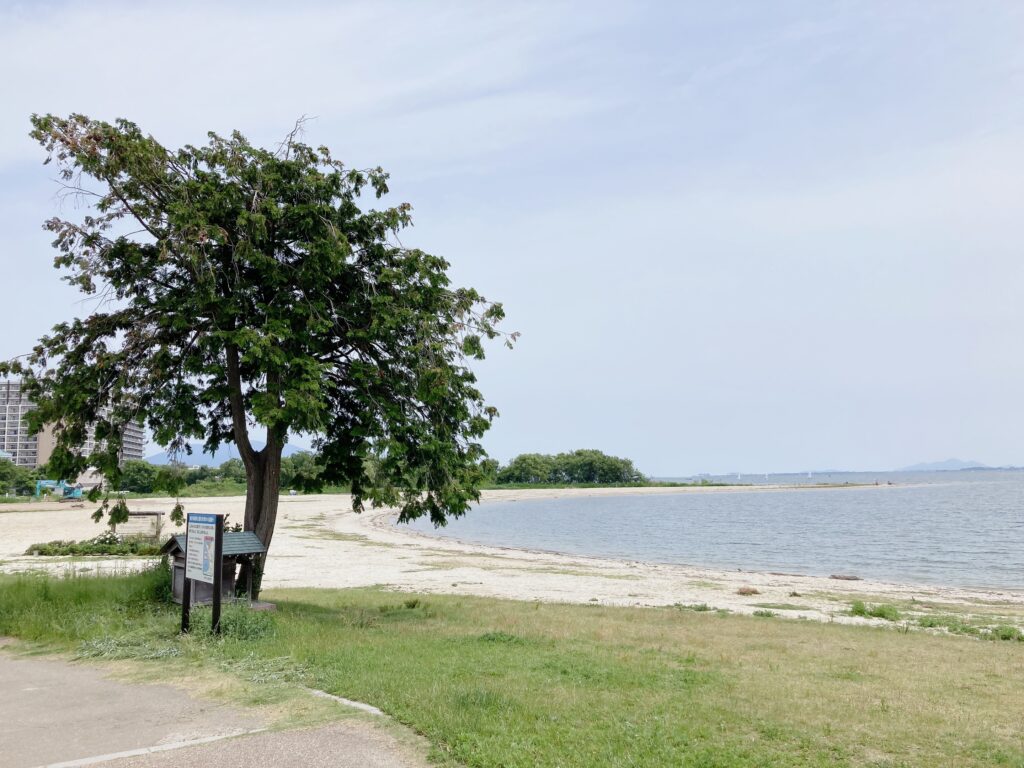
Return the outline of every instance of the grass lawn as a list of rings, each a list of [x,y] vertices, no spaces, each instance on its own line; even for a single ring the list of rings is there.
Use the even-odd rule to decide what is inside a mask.
[[[15,635],[41,647],[89,657],[158,660],[169,675],[180,666],[213,668],[269,688],[304,685],[373,704],[428,738],[438,763],[471,766],[1024,766],[1024,643],[693,611],[539,604],[480,598],[408,595],[379,590],[284,590],[265,593],[280,606],[276,615],[228,610],[224,638],[175,637],[179,612],[165,603],[166,577],[150,573],[133,576],[50,579],[38,576],[0,577],[0,634]],[[197,612],[197,627],[209,619]]]

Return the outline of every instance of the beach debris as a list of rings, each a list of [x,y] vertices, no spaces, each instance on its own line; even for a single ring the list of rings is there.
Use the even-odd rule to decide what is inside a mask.
[[[851,581],[855,581],[862,580],[861,577],[854,575],[834,574],[829,576],[830,579],[839,580]]]
[[[738,595],[748,596],[761,594],[759,590],[754,587],[750,586],[742,586],[736,590]]]

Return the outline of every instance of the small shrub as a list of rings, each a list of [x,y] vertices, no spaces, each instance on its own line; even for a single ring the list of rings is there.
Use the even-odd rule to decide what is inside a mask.
[[[491,643],[508,644],[521,644],[525,641],[521,637],[501,631],[492,631],[479,636],[480,641]]]
[[[889,604],[882,604],[873,607],[870,611],[871,616],[893,622],[897,622],[901,619],[901,615],[896,606]]]
[[[165,554],[156,566],[144,573],[148,578],[148,598],[157,603],[169,604],[173,601],[172,586],[172,576],[168,558]]]
[[[679,610],[685,610],[697,612],[707,612],[713,610],[707,603],[691,604],[685,604],[677,603],[672,606]]]
[[[1024,640],[1024,634],[1016,627],[1009,625],[1001,625],[991,629],[990,636],[994,639],[1004,641],[1019,641]]]
[[[925,628],[935,628],[944,629],[950,633],[976,636],[981,633],[979,627],[967,623],[958,617],[954,616],[924,616],[917,619],[918,626]]]
[[[46,556],[157,556],[160,552],[160,544],[153,540],[142,538],[122,538],[113,531],[108,531],[91,539],[82,541],[58,540],[42,543],[33,544],[25,551],[25,555]]]
[[[414,610],[418,608],[424,608],[426,604],[417,599],[409,599],[400,604],[382,604],[378,606],[378,612],[385,615],[405,612]]]
[[[233,605],[226,608],[223,612],[221,618],[221,630],[224,637],[240,640],[250,641],[274,636],[276,627],[272,615],[265,611],[254,611],[243,605]]]
[[[878,618],[894,622],[899,621],[901,617],[899,610],[894,606],[890,604],[880,604],[872,606],[860,600],[856,600],[851,604],[850,615],[868,618]]]
[[[757,617],[768,618],[772,618],[778,616],[775,612],[765,609],[761,609],[753,611],[753,616]]]
[[[749,596],[761,594],[759,590],[754,587],[750,586],[743,586],[737,589],[737,594],[744,596]]]

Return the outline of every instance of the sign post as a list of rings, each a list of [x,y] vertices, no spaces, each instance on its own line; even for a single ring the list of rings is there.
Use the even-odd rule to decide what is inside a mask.
[[[211,584],[213,588],[213,608],[212,631],[216,634],[220,634],[220,625],[223,548],[223,517],[217,514],[191,513],[187,517],[185,567],[182,600],[182,614],[181,631],[186,634],[190,629],[191,582],[196,581]]]

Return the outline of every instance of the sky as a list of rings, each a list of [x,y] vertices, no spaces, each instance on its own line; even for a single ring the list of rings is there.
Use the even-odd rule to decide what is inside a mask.
[[[478,371],[484,395],[502,414],[484,442],[494,458],[592,447],[630,458],[650,476],[835,469],[878,470],[955,456],[995,465],[1024,463],[1024,5],[1017,2],[550,2],[107,2],[0,2],[0,342],[0,359],[22,354],[55,323],[89,311],[91,304],[59,281],[42,221],[62,211],[52,168],[28,136],[30,114],[81,112],[100,119],[128,118],[169,146],[204,142],[206,132],[239,130],[255,142],[275,146],[300,116],[308,116],[304,139],[356,167],[382,166],[392,174],[390,202],[411,202],[416,223],[402,241],[448,258],[454,279],[505,305],[508,329],[523,334],[513,352],[495,345]]]

